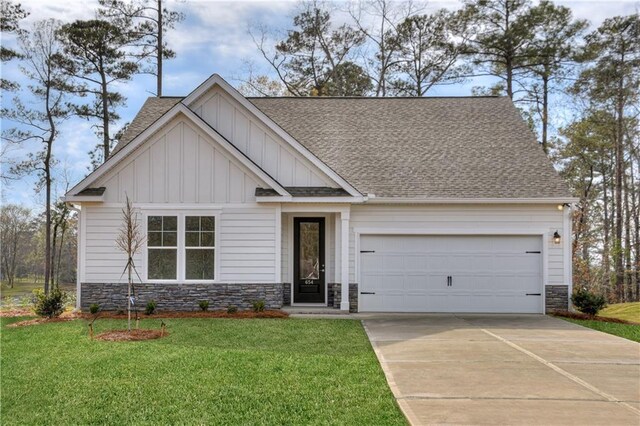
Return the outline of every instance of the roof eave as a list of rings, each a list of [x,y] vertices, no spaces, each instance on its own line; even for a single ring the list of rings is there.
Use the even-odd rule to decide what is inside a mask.
[[[422,199],[418,198],[384,197],[377,197],[373,198],[369,198],[367,204],[574,204],[578,202],[580,198],[572,197],[559,197],[537,198],[428,198]]]
[[[350,196],[328,197],[324,196],[318,197],[303,197],[281,196],[256,196],[256,203],[296,203],[315,204],[338,203],[357,204],[367,202],[367,197],[361,196]]]

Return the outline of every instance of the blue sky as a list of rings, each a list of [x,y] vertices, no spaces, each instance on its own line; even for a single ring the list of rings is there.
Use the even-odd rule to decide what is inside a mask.
[[[297,1],[265,1],[165,0],[169,7],[185,12],[186,19],[168,34],[168,42],[177,53],[176,59],[165,62],[164,95],[186,95],[213,73],[217,73],[236,86],[246,69],[246,61],[252,62],[258,72],[266,73],[270,71],[262,59],[251,39],[247,29],[254,24],[264,25],[279,33],[289,28],[297,6]],[[79,119],[71,119],[62,126],[61,135],[54,150],[54,155],[58,159],[56,192],[58,196],[64,192],[66,180],[72,186],[86,175],[90,161],[87,153],[97,142],[90,123]],[[23,22],[26,28],[33,21],[54,17],[65,22],[93,17],[98,0],[21,0],[22,6],[32,14]],[[555,1],[572,8],[575,17],[589,20],[595,27],[607,17],[634,13],[640,6],[640,2],[633,0],[587,0],[583,1]],[[121,91],[127,98],[127,105],[120,110],[121,119],[116,128],[131,120],[155,86],[153,76],[137,76],[132,81],[120,86]],[[21,203],[37,208],[42,206],[42,195],[34,192],[35,177],[26,177],[2,188],[2,202]],[[437,87],[430,95],[469,95],[473,86],[478,85],[478,81],[452,86]],[[2,68],[2,76],[25,84],[16,63],[10,63]],[[453,8],[459,7],[459,1],[428,1],[426,9]],[[18,159],[30,151],[40,149],[36,144],[28,144],[12,151],[12,156]],[[1,43],[9,45],[14,43],[14,39],[6,38]],[[6,128],[11,123],[3,122],[1,127]],[[347,19],[344,15],[338,16],[336,20]]]

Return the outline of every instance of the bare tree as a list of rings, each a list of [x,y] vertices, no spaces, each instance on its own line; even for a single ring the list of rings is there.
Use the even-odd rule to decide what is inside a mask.
[[[365,44],[373,46],[374,53],[367,56],[366,60],[368,68],[368,73],[375,85],[375,96],[386,96],[388,91],[388,83],[398,64],[397,54],[401,48],[398,42],[398,26],[409,17],[422,11],[426,3],[409,1],[401,2],[386,0],[371,0],[365,1],[361,0],[349,4],[348,12],[356,27],[366,38]]]
[[[13,98],[13,109],[2,108],[1,117],[17,125],[3,132],[3,138],[13,143],[19,144],[29,141],[37,141],[43,145],[43,149],[35,153],[30,153],[28,159],[18,164],[12,169],[17,174],[36,172],[40,178],[37,189],[45,189],[45,214],[46,218],[44,291],[48,294],[51,276],[51,225],[51,217],[52,167],[55,163],[52,155],[53,145],[59,136],[59,125],[73,114],[68,102],[69,84],[69,77],[60,69],[58,60],[61,52],[61,46],[57,37],[57,32],[61,25],[59,21],[51,19],[35,23],[29,33],[25,32],[20,35],[19,44],[24,60],[21,71],[30,81],[29,90],[34,102],[26,104],[24,92],[21,96]]]
[[[13,204],[2,205],[0,213],[0,255],[2,271],[1,278],[6,281],[10,288],[13,288],[14,284],[19,257],[23,253],[23,249],[28,245],[33,229],[33,223],[30,210],[26,208]]]
[[[127,195],[125,206],[122,211],[122,224],[119,234],[116,239],[116,244],[119,249],[127,255],[127,262],[125,267],[128,277],[128,297],[127,301],[128,323],[128,331],[131,331],[131,308],[132,296],[134,291],[133,286],[133,272],[137,273],[134,260],[135,255],[142,247],[144,243],[144,238],[142,234],[138,220],[138,211],[134,208],[132,203]]]

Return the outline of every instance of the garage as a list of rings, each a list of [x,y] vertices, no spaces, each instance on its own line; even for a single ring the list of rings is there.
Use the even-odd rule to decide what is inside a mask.
[[[359,303],[361,312],[463,312],[494,313],[543,313],[543,270],[542,237],[531,235],[488,236],[480,235],[360,235],[360,290]]]

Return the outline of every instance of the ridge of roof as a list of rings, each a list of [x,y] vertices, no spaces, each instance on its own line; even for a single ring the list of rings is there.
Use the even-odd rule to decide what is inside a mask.
[[[257,96],[245,97],[249,100],[262,99],[280,99],[303,100],[325,100],[329,99],[342,100],[423,100],[446,99],[485,99],[489,98],[496,99],[508,99],[508,96],[496,95],[483,95],[479,96],[465,95],[460,96],[424,96],[420,97],[414,96],[261,96]]]

